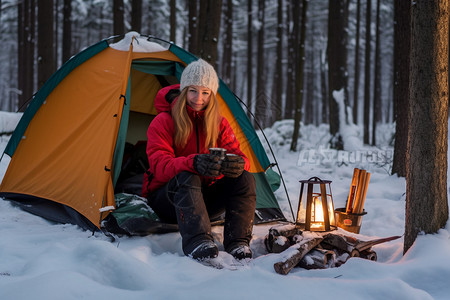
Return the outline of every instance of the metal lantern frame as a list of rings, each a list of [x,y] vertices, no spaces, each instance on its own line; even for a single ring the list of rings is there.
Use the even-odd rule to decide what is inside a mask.
[[[317,177],[312,177],[307,180],[300,180],[301,185],[299,198],[299,202],[297,214],[296,225],[306,231],[329,231],[337,229],[333,201],[331,190],[331,180],[323,180]],[[323,221],[316,221],[315,218],[317,214],[315,202],[319,196],[323,212]],[[302,210],[305,207],[305,223],[301,222]],[[306,207],[304,205],[304,197],[305,185],[307,186],[306,195]],[[314,192],[314,186],[319,185],[320,191],[318,192]],[[319,223],[323,223],[323,225],[317,226]],[[313,208],[314,210],[314,216],[313,214]],[[314,222],[312,219],[314,217]]]

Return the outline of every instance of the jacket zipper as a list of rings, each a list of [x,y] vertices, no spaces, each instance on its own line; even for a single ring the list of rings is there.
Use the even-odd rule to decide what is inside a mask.
[[[199,114],[195,113],[195,117],[194,119],[195,123],[196,137],[197,149],[197,153],[201,152],[200,151],[199,146],[199,139],[198,122],[198,115]]]

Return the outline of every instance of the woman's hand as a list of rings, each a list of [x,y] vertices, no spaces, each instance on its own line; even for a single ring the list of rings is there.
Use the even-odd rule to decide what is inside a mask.
[[[193,164],[194,168],[200,175],[205,176],[212,177],[216,177],[220,175],[221,164],[219,156],[215,155],[207,154],[199,154],[194,157],[194,159]]]
[[[240,176],[244,170],[245,165],[245,161],[241,156],[232,154],[227,154],[224,160],[221,165],[220,173],[227,177],[235,178]]]

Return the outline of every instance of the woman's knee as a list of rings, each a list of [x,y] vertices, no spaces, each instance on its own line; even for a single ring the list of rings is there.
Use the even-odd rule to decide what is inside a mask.
[[[185,185],[195,187],[201,187],[201,183],[202,184],[200,176],[194,173],[187,171],[183,171],[176,175],[177,181],[177,185]]]

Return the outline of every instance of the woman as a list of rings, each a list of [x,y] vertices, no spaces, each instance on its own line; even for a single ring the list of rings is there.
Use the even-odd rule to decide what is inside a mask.
[[[150,167],[144,177],[143,194],[162,221],[178,224],[182,240],[182,246],[184,254],[198,260],[217,257],[219,250],[212,237],[210,220],[219,217],[225,212],[224,235],[223,245],[226,251],[238,259],[251,258],[252,254],[249,244],[251,239],[256,201],[254,176],[248,172],[250,167],[249,160],[240,149],[239,144],[227,120],[219,114],[216,96],[219,84],[217,75],[213,67],[204,60],[199,59],[186,67],[182,74],[178,91],[178,85],[164,88],[159,91],[155,99],[155,105],[159,113],[151,123],[148,130],[147,154]],[[222,162],[219,156],[208,153],[211,147],[226,148],[228,154]]]

